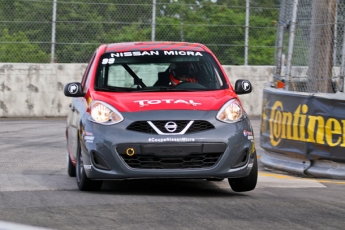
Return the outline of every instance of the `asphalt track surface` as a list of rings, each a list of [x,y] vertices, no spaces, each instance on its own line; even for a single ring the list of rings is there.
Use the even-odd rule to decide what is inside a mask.
[[[345,181],[339,180],[304,178],[265,168],[259,163],[259,178],[257,188],[253,191],[245,193],[236,193],[231,190],[226,180],[219,182],[211,182],[204,180],[147,180],[113,181],[105,182],[101,191],[93,192],[82,192],[77,189],[75,179],[68,176],[66,170],[65,118],[42,118],[40,119],[0,119],[1,148],[0,167],[0,229],[36,229],[36,227],[54,229],[214,229],[345,229]],[[253,118],[252,122],[254,129],[256,145],[259,157],[263,150],[259,146],[259,132],[260,120]]]

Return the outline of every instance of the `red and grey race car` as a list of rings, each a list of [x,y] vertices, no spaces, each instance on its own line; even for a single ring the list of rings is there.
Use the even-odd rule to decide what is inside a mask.
[[[80,190],[95,190],[101,188],[103,180],[153,178],[186,178],[216,180],[227,178],[232,189],[237,192],[251,191],[256,187],[258,171],[257,160],[252,127],[237,95],[250,93],[252,89],[251,84],[248,80],[237,80],[233,88],[225,72],[214,54],[204,45],[195,43],[177,42],[133,42],[102,45],[95,51],[81,81],[66,84],[64,91],[66,96],[73,97],[68,115],[66,132],[67,142],[67,162],[68,174],[75,177]]]

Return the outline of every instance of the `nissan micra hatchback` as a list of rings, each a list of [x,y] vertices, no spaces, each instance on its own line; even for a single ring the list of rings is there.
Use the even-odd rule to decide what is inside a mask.
[[[133,42],[102,45],[95,51],[80,82],[67,83],[64,90],[66,96],[73,97],[68,115],[66,132],[67,142],[67,170],[69,175],[75,177],[80,190],[95,190],[101,188],[103,180],[154,178],[181,178],[219,180],[227,178],[232,189],[237,192],[252,191],[257,184],[258,167],[252,127],[237,95],[250,93],[252,89],[250,82],[246,80],[237,80],[233,88],[225,72],[213,53],[204,45],[195,43],[177,42]]]

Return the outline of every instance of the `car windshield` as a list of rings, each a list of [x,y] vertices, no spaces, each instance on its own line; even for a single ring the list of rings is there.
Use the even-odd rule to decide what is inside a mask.
[[[152,50],[150,51],[140,51],[113,53],[105,53],[101,58],[98,67],[95,85],[95,90],[108,91],[124,92],[141,91],[196,91],[215,90],[228,88],[223,74],[214,58],[208,52],[184,51],[174,51]]]

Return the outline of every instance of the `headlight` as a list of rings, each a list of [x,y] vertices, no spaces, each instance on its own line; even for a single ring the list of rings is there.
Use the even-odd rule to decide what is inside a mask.
[[[216,117],[219,120],[223,122],[229,123],[233,123],[242,120],[244,116],[244,113],[239,101],[236,99],[232,99],[222,106]]]
[[[89,120],[97,123],[108,125],[115,124],[121,122],[123,119],[122,115],[114,108],[110,105],[106,103],[99,101],[93,101],[90,106],[91,115],[91,119],[90,117]]]

